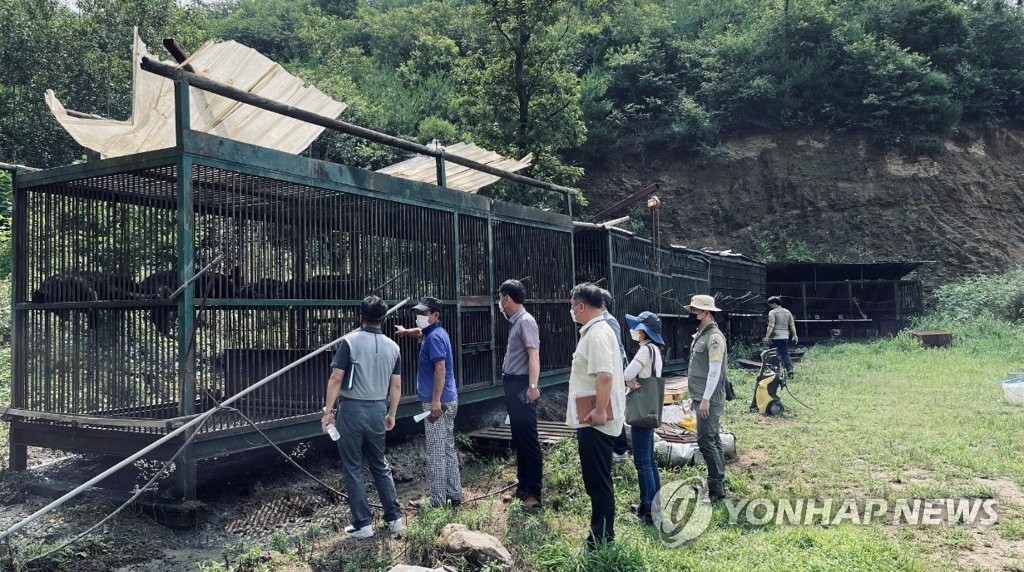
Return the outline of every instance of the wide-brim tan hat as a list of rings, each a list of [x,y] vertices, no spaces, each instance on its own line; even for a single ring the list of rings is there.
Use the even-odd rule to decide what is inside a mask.
[[[683,307],[689,312],[694,313],[696,311],[703,310],[717,312],[722,311],[717,307],[715,305],[715,300],[713,296],[707,295],[694,295],[691,300],[690,304]]]

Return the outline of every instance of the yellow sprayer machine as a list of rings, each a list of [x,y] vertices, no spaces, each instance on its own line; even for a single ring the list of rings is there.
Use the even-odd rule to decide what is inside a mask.
[[[786,371],[782,365],[776,349],[772,348],[763,350],[760,355],[761,359],[761,365],[754,386],[754,392],[749,411],[771,416],[780,416],[785,410],[779,395],[780,390],[786,387]]]

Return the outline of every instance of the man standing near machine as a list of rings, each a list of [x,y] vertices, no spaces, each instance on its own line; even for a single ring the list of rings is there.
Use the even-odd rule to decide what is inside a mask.
[[[789,378],[793,375],[793,363],[789,351],[789,343],[798,344],[798,339],[794,317],[790,311],[782,306],[781,296],[770,296],[767,301],[770,308],[766,333],[763,341],[776,349]]]

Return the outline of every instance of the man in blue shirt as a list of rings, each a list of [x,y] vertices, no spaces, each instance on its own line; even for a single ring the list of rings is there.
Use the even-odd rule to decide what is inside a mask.
[[[417,367],[417,394],[423,410],[430,412],[425,427],[428,470],[430,478],[429,494],[431,506],[441,506],[447,502],[457,506],[462,500],[459,459],[454,440],[454,422],[457,412],[457,393],[454,372],[454,357],[450,337],[440,320],[442,308],[440,301],[432,297],[425,297],[413,309],[416,314],[416,328],[407,329],[396,325],[396,334],[423,337]]]

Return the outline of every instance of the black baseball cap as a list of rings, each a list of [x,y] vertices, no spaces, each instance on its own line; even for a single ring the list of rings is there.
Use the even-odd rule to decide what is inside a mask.
[[[418,304],[413,307],[413,310],[435,312],[440,313],[442,310],[442,306],[440,301],[433,297],[423,297]]]

